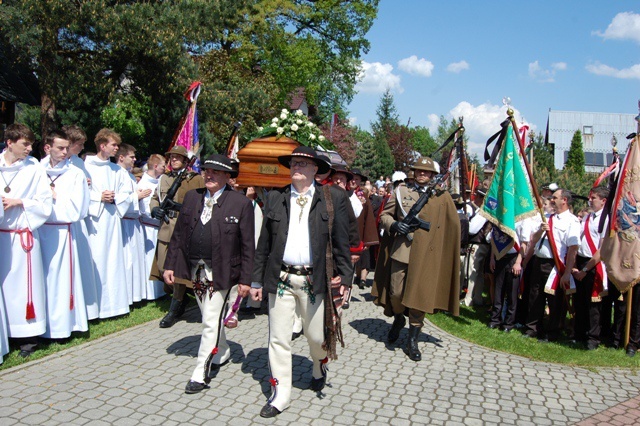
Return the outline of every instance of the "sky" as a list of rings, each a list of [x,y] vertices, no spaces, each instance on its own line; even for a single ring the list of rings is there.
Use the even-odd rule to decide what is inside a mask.
[[[503,98],[510,97],[518,125],[526,124],[537,133],[545,130],[549,110],[624,113],[637,114],[640,97],[640,1],[581,1],[569,0],[491,1],[381,0],[377,18],[367,35],[371,49],[362,57],[362,70],[356,96],[347,108],[351,123],[370,131],[370,123],[376,121],[376,110],[386,89],[390,89],[401,123],[429,128],[434,136],[441,115],[448,120],[462,116],[469,141],[469,151],[481,158],[487,138],[497,131],[506,114]]]

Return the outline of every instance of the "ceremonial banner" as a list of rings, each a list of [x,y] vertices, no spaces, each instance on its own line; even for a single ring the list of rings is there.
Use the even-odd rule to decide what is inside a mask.
[[[190,156],[199,151],[198,115],[196,106],[198,97],[200,93],[200,89],[201,83],[197,81],[192,83],[183,96],[189,103],[187,109],[180,122],[168,151],[175,146],[181,146],[185,147]],[[197,159],[192,168],[194,171],[199,172],[199,162]]]
[[[513,127],[509,124],[503,145],[499,154],[494,174],[482,208],[479,213],[489,221],[498,227],[507,236],[509,241],[504,241],[500,246],[492,245],[492,249],[497,259],[502,258],[513,246],[516,235],[516,223],[524,219],[538,214],[534,200],[533,192],[524,161],[514,140]]]
[[[609,228],[601,247],[601,258],[605,262],[608,278],[623,294],[640,281],[640,150],[638,146],[638,136],[636,136],[629,145],[619,177],[611,210]]]

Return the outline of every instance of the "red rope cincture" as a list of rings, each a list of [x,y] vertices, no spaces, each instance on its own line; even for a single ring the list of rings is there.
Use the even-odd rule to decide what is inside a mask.
[[[27,228],[23,229],[17,230],[0,230],[0,232],[11,233],[15,233],[19,235],[21,245],[27,256],[27,283],[28,287],[26,311],[26,319],[27,321],[35,319],[35,310],[33,302],[33,296],[32,269],[31,254],[34,244],[34,240],[32,232]]]

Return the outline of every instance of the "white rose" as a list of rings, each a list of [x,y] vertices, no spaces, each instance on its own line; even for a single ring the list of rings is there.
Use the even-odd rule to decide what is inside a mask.
[[[286,109],[282,109],[281,112],[283,114],[288,114],[288,110]]]
[[[314,128],[314,123],[310,122],[307,124],[307,126],[312,128],[313,126]]]
[[[277,125],[274,121],[273,123],[271,123],[270,127],[274,127],[273,128],[277,127]]]
[[[259,126],[258,129],[259,132],[262,132],[263,131],[263,127],[261,126]]]
[[[293,131],[297,131],[298,130],[298,126],[296,124],[292,124],[291,126],[291,130]]]
[[[303,114],[303,112],[302,111],[298,109],[299,110],[296,110],[295,114],[298,116],[302,116]]]
[[[276,123],[280,120],[276,117],[274,117],[272,120],[273,123]]]
[[[277,130],[277,134],[282,134],[284,130],[282,127],[277,127],[276,132]]]
[[[303,121],[299,119],[297,121],[296,119],[296,123],[299,125],[302,125],[303,123]]]
[[[285,119],[287,118],[287,114],[283,113],[280,115],[280,118],[284,120]]]
[[[316,137],[312,132],[309,136],[309,137],[311,140],[315,140]]]
[[[326,138],[322,135],[321,135],[318,137],[319,141],[324,141],[325,139]]]

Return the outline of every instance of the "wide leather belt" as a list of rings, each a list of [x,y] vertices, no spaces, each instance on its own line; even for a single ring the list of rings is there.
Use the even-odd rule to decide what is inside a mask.
[[[313,271],[313,267],[299,266],[282,264],[281,269],[281,270],[291,274],[299,275],[304,276],[311,275]]]
[[[167,212],[167,216],[172,219],[178,217],[179,212],[174,210],[168,210]]]

